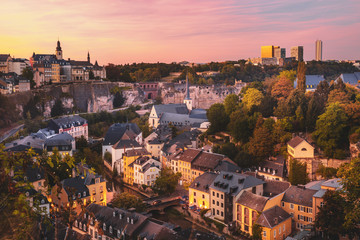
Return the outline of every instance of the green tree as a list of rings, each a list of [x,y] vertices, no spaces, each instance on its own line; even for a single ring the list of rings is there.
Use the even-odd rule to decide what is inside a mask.
[[[235,157],[238,153],[238,151],[234,143],[228,143],[230,142],[219,145],[215,145],[213,149],[213,152],[225,155],[231,159],[234,159]]]
[[[54,117],[63,115],[65,112],[65,110],[61,100],[59,99],[58,98],[55,102],[54,106],[51,109],[51,116]]]
[[[76,149],[79,151],[83,152],[83,149],[88,147],[88,143],[85,137],[83,135],[79,138],[76,138]]]
[[[298,89],[304,93],[305,93],[306,89],[306,69],[305,62],[301,61],[298,63],[297,76],[297,89]]]
[[[224,105],[220,103],[215,103],[217,104],[213,104],[207,111],[207,117],[211,125],[210,124],[209,132],[212,133],[218,132],[223,130],[226,129],[228,122],[229,122],[228,117],[228,116],[225,111]]]
[[[111,202],[112,206],[119,208],[129,209],[131,208],[135,208],[137,212],[142,212],[144,211],[146,206],[145,205],[141,199],[132,194],[125,192],[117,194],[116,194]]]
[[[273,144],[273,140],[270,132],[266,127],[262,126],[258,127],[255,128],[254,132],[253,137],[250,138],[248,150],[251,155],[254,156],[257,161],[261,161],[268,157],[272,155],[274,146]]]
[[[326,167],[323,165],[321,165],[316,172],[318,174],[322,177],[326,179],[328,179],[336,177],[337,173],[337,169],[335,168],[330,167]]]
[[[319,116],[319,118],[316,123],[316,129],[313,136],[317,144],[320,148],[324,150],[325,155],[329,157],[335,157],[336,150],[341,149],[347,145],[348,141],[347,136],[348,136],[347,121],[348,119],[343,109],[339,103],[331,103],[326,109],[325,113]]]
[[[224,103],[225,112],[229,117],[233,111],[234,112],[239,106],[239,97],[235,94],[230,94],[225,98]]]
[[[181,177],[181,173],[175,173],[169,168],[165,167],[160,171],[160,175],[159,176],[156,180],[154,185],[153,188],[157,193],[162,194],[170,194],[174,192],[179,181]]]
[[[124,103],[126,99],[124,97],[122,93],[123,92],[116,92],[114,96],[113,103],[113,108],[120,108]]]
[[[237,110],[230,115],[230,121],[228,125],[228,131],[229,129],[231,135],[235,140],[236,141],[240,141],[244,143],[247,142],[251,134],[249,127],[248,119],[247,114],[240,110]]]
[[[336,191],[332,191],[328,190],[323,197],[323,201],[324,205],[321,207],[319,207],[319,211],[316,216],[315,225],[318,228],[324,233],[325,239],[339,239],[339,235],[345,233],[345,230],[343,226],[345,221],[345,212],[344,205],[345,207],[345,202],[344,198],[340,194],[340,193]]]
[[[290,168],[289,173],[289,177],[288,175],[289,181],[292,185],[305,184],[309,181],[308,180],[306,169],[306,163],[302,163],[295,159],[291,159],[290,161],[289,168]]]
[[[353,158],[350,163],[346,163],[339,168],[337,174],[342,180],[342,191],[341,193],[344,197],[346,201],[345,204],[345,218],[344,227],[347,233],[353,236],[355,234],[359,235],[360,229],[359,225],[360,221],[360,174],[359,176],[360,168],[360,158]]]
[[[278,78],[282,78],[283,77],[288,79],[293,82],[294,82],[294,81],[296,78],[296,71],[294,70],[284,70],[280,72],[278,76]]]
[[[30,85],[31,89],[35,87],[36,84],[33,79],[34,75],[32,69],[29,67],[27,67],[23,69],[21,76],[22,76],[27,79],[30,80]]]
[[[264,97],[264,95],[258,90],[254,88],[248,88],[246,92],[243,97],[242,101],[247,109],[250,110],[254,107],[256,107],[260,105],[261,104]]]
[[[252,239],[255,240],[262,240],[262,236],[263,230],[262,226],[258,224],[254,224],[252,228]]]

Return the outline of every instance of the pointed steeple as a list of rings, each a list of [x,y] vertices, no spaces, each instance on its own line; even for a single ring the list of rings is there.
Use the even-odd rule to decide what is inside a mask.
[[[90,55],[88,50],[87,60],[89,64],[90,62]]]
[[[188,100],[192,99],[190,97],[189,86],[188,73],[186,75],[186,95],[185,99]]]

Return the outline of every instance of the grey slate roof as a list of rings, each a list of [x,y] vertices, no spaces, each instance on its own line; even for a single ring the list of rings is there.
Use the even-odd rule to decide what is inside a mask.
[[[353,73],[345,73],[341,74],[339,78],[341,78],[345,84],[346,83],[353,85],[358,85],[360,84],[359,80],[360,82],[360,72],[357,72]],[[335,80],[338,81],[338,80],[339,79]]]
[[[315,90],[317,86],[320,82],[325,80],[324,76],[322,75],[306,75],[306,89],[309,90]],[[297,86],[297,78],[294,82],[294,88],[298,87]]]
[[[287,212],[278,206],[275,206],[263,212],[257,220],[256,223],[260,225],[268,228],[272,228],[278,225],[286,220],[291,217],[291,215],[287,213]]]
[[[225,160],[220,161],[218,165],[216,166],[214,170],[216,171],[223,172],[221,171],[233,172],[237,172],[241,171],[241,168],[235,164],[230,162],[229,161],[225,159]]]
[[[288,142],[288,146],[289,145],[293,148],[294,148],[299,145],[302,141],[306,141],[304,139],[298,136],[297,136],[293,138]]]
[[[254,177],[238,173],[228,172],[221,172],[210,186],[210,188],[226,193],[230,194],[230,190],[233,196],[236,196],[241,190],[253,187],[260,185],[264,183],[265,182],[261,180]]]
[[[342,180],[341,178],[337,178],[335,179],[330,179],[326,181],[321,185],[324,186],[333,188],[338,189],[342,188]]]
[[[111,125],[106,134],[104,140],[103,145],[113,145],[121,139],[126,130],[130,130],[137,135],[139,135],[141,132],[140,128],[134,123],[116,123],[112,125]]]
[[[10,54],[0,54],[0,62],[6,62],[9,57],[10,57]]]
[[[183,114],[189,114],[189,112],[185,104],[162,104],[158,105],[154,105],[154,110],[155,108],[156,113],[158,116],[162,113],[166,113]]]
[[[72,116],[64,117],[56,119],[51,119],[49,122],[49,126],[48,124],[49,129],[54,129],[52,128],[55,124],[58,128],[69,128],[72,126],[80,126],[87,123],[87,120],[77,115]],[[57,130],[59,129],[55,129],[53,130]]]
[[[209,192],[209,187],[217,177],[217,174],[212,172],[206,172],[196,178],[194,180],[189,187],[190,188],[198,190],[204,192]]]
[[[65,179],[62,181],[62,185],[69,197],[73,197],[71,196],[75,195],[77,199],[78,197],[79,192],[81,194],[81,198],[89,196],[89,189],[86,187],[85,182],[85,177],[81,176],[77,176],[79,177]],[[83,196],[83,193],[86,192],[86,196]]]
[[[130,148],[134,147],[135,148],[141,147],[139,143],[137,141],[133,140],[120,140],[112,147],[116,149]]]
[[[318,198],[322,198],[325,194],[327,191],[326,189],[321,189],[317,191],[313,196],[313,197]]]
[[[44,140],[35,136],[27,136],[22,138],[13,141],[13,142],[5,144],[5,151],[11,151],[16,152],[25,151],[31,148],[35,150],[36,152],[40,153],[43,151],[44,147]]]
[[[66,146],[71,145],[74,140],[74,138],[69,134],[65,132],[58,134],[52,137],[45,140],[45,145],[48,146]]]

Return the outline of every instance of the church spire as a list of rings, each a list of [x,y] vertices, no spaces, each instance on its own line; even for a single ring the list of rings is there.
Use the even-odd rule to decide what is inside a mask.
[[[59,39],[58,38],[56,50],[55,52],[57,61],[58,60],[62,60],[63,59],[62,56],[62,50]]]
[[[90,55],[88,50],[87,60],[89,64],[90,62]]]
[[[188,73],[186,75],[186,95],[185,99],[188,100],[192,99],[190,97],[189,86]]]

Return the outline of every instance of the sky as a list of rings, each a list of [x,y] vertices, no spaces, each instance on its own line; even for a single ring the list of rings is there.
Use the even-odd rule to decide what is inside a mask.
[[[312,60],[315,56],[315,42],[318,38],[323,41],[323,59],[360,59],[360,0],[354,0],[224,0],[58,0],[2,0],[0,19],[0,53],[18,57],[28,58],[34,53],[51,54],[55,52],[56,42],[60,38],[64,59],[86,60],[88,50],[93,63],[96,59],[102,66],[109,63],[120,64],[139,62],[173,62],[186,61],[200,63],[214,61],[237,60],[260,56],[260,46],[265,45],[274,45],[286,48],[287,56],[290,56],[290,46],[304,46],[304,60]]]

